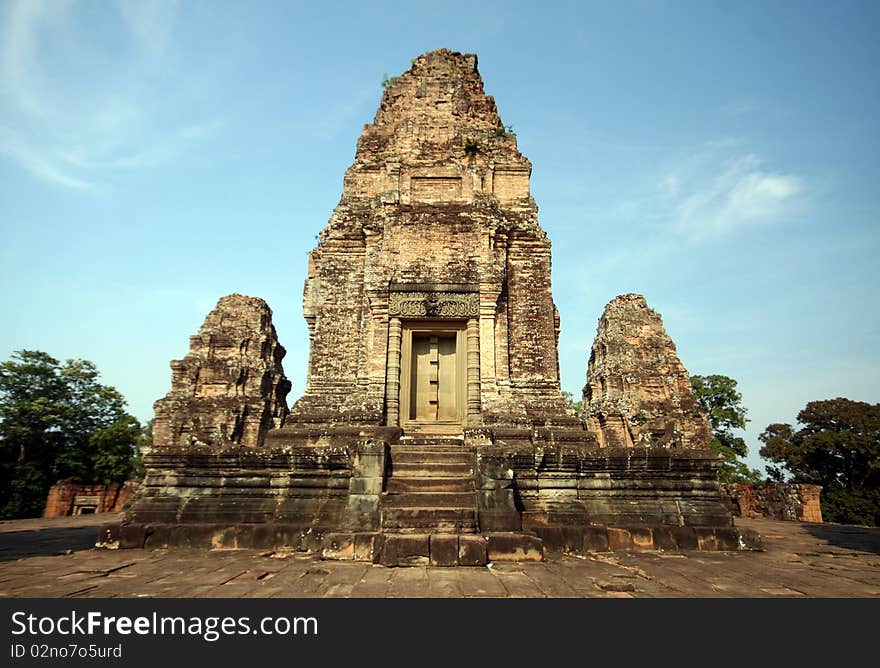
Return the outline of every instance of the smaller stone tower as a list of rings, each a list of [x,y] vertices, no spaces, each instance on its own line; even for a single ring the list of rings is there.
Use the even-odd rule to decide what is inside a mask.
[[[615,298],[607,305],[599,323],[589,362],[587,382],[583,392],[589,415],[589,428],[598,435],[600,445],[609,447],[650,446],[706,448],[711,438],[707,417],[693,395],[689,375],[679,359],[674,343],[665,330],[660,315],[648,307],[644,296],[636,294],[625,294]]]
[[[233,293],[222,298],[206,318],[198,333],[190,338],[190,351],[184,359],[172,361],[172,387],[168,395],[155,403],[153,438],[155,447],[224,446],[260,447],[268,430],[279,427],[288,413],[286,398],[292,386],[284,375],[282,364],[286,351],[279,343],[272,321],[272,312],[264,300]]]

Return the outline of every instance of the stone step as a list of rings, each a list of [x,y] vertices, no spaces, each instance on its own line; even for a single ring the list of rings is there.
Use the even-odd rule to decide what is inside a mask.
[[[477,533],[476,511],[472,508],[437,508],[433,507],[423,508],[416,507],[398,508],[387,508],[383,507],[381,512],[383,532],[390,531],[404,533]]]
[[[386,493],[391,494],[398,494],[410,492],[418,493],[425,492],[458,492],[463,493],[468,492],[472,494],[476,491],[473,477],[408,477],[395,475],[388,479],[386,485]]]
[[[522,532],[494,532],[481,534],[487,539],[488,558],[490,562],[503,561],[543,561],[543,540],[535,535]]]
[[[389,533],[383,534],[375,561],[388,566],[421,566],[428,565],[445,567],[456,566],[485,566],[487,562],[487,539],[479,534],[465,534],[461,533],[449,534],[433,532],[419,534]]]
[[[421,434],[416,435],[402,436],[394,447],[415,446],[435,446],[456,447],[460,448],[464,446],[464,441],[462,436],[452,436]]]
[[[394,462],[392,457],[392,463],[391,468],[392,476],[413,477],[428,477],[432,478],[447,477],[471,478],[473,475],[473,465],[469,463],[449,463],[443,462],[439,463],[411,462]]]
[[[415,530],[410,532],[390,531],[380,534],[374,532],[362,533],[329,533],[323,541],[322,558],[340,560],[370,561],[388,566],[483,566],[490,562],[513,561],[542,561],[544,549],[541,539],[534,535],[521,532],[474,533]]]
[[[453,508],[474,509],[476,505],[476,497],[474,492],[465,493],[449,492],[426,492],[414,493],[410,492],[401,494],[386,494],[382,496],[381,504],[383,508],[402,508],[406,507],[417,508]]]
[[[427,450],[412,448],[403,450],[392,450],[391,459],[392,463],[459,463],[471,465],[474,461],[474,456],[471,452],[458,449],[446,451],[433,449]]]

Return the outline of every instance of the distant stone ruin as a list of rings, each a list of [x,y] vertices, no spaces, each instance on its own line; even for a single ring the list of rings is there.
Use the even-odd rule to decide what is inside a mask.
[[[46,505],[43,514],[45,518],[114,512],[120,512],[133,496],[141,483],[139,480],[129,480],[123,483],[100,484],[96,483],[83,483],[68,479],[59,481],[49,489]]]
[[[820,500],[821,486],[801,483],[768,483],[758,484],[724,483],[719,486],[723,501],[735,516],[752,518],[757,517],[766,517],[771,519],[817,523],[823,522]]]
[[[625,548],[738,549],[745,540],[720,500],[715,483],[721,457],[708,448],[708,425],[690,391],[688,378],[658,317],[637,294],[618,297],[605,310],[589,366],[587,423],[574,416],[561,392],[557,346],[561,319],[552,299],[550,242],[540,225],[530,187],[531,164],[518,150],[516,137],[500,120],[493,97],[485,95],[476,57],[441,49],[421,56],[386,89],[373,123],[364,128],[338,204],[310,256],[302,306],[311,341],[307,384],[287,415],[281,349],[264,302],[236,295],[224,298],[193,340],[189,356],[173,364],[172,393],[158,403],[154,448],[145,458],[148,474],[121,527],[109,527],[106,540],[125,546],[267,546],[319,551],[327,558],[370,560],[389,565],[478,565],[505,559],[542,559],[544,549],[581,551]]]

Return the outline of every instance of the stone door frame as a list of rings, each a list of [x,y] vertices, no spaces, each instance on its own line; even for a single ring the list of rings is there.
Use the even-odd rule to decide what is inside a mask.
[[[467,322],[460,320],[403,320],[401,326],[400,378],[398,397],[400,424],[404,429],[408,427],[423,430],[428,429],[440,431],[452,430],[457,431],[466,424],[467,408],[467,366],[466,362],[467,352]],[[456,355],[455,370],[456,400],[456,416],[455,420],[426,421],[409,418],[411,407],[411,391],[413,352],[412,345],[413,335],[454,335]]]
[[[388,337],[385,388],[385,425],[405,427],[407,413],[401,407],[403,375],[402,364],[404,360],[403,351],[404,327],[427,328],[423,331],[457,331],[457,362],[464,365],[459,382],[460,396],[464,402],[460,412],[461,419],[458,427],[480,425],[480,295],[478,286],[467,284],[392,284],[388,294]],[[411,332],[407,353],[411,358]]]

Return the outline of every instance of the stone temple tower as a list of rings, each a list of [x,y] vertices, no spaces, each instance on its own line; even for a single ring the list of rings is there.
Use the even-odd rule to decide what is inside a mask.
[[[557,349],[560,319],[551,296],[550,243],[540,225],[529,185],[531,168],[483,87],[475,56],[440,49],[421,56],[386,88],[373,123],[364,128],[338,204],[310,256],[302,306],[310,337],[307,385],[288,413],[280,347],[266,303],[238,295],[224,298],[206,322],[185,360],[175,362],[172,392],[156,405],[161,428],[146,461],[148,475],[121,526],[109,528],[104,540],[125,546],[176,545],[284,546],[321,552],[325,557],[372,560],[388,564],[478,565],[490,560],[542,558],[544,548],[577,551],[622,548],[737,549],[744,539],[719,499],[715,480],[720,457],[707,447],[709,428],[689,389],[689,379],[659,318],[638,294],[618,297],[605,311],[591,356],[585,419],[577,418],[561,395]]]
[[[303,305],[312,341],[306,392],[293,408],[291,420],[302,423],[339,423],[399,426],[407,433],[428,432],[461,435],[464,428],[497,424],[529,426],[548,421],[569,422],[560,393],[556,342],[559,318],[550,293],[550,244],[537,219],[537,207],[529,189],[531,163],[517,150],[516,137],[503,126],[493,98],[485,94],[475,55],[461,55],[443,49],[415,58],[411,69],[388,85],[373,123],[362,130],[353,166],[346,172],[342,197],[310,258]]]

